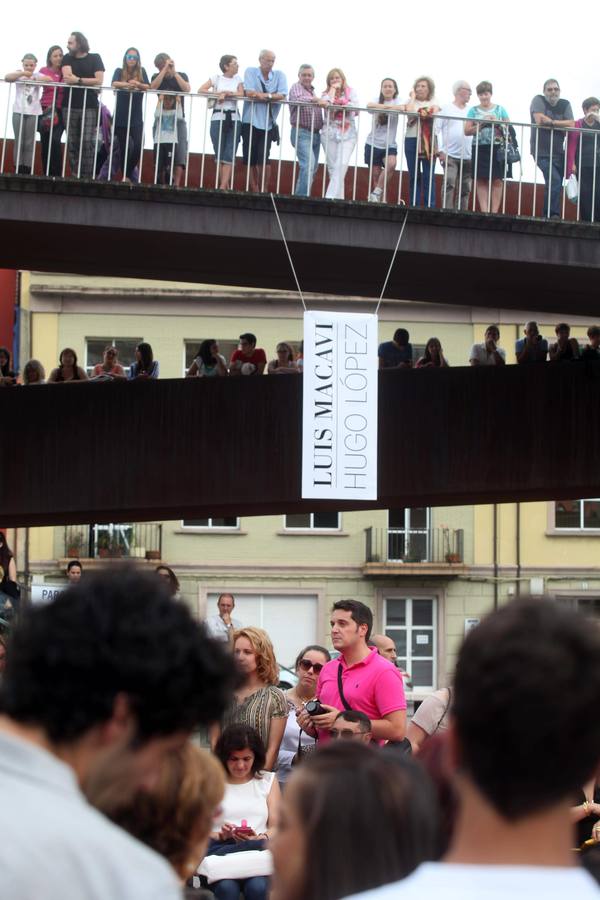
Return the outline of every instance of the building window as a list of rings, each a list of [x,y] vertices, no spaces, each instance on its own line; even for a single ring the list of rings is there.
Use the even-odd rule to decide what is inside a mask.
[[[556,601],[561,605],[566,606],[579,612],[589,619],[596,623],[600,622],[600,596],[588,595],[583,596],[557,596]]]
[[[86,355],[85,366],[87,374],[90,375],[95,365],[102,363],[104,351],[107,346],[114,346],[118,352],[118,363],[123,366],[127,375],[131,365],[135,358],[135,350],[138,344],[142,342],[143,338],[133,338],[105,337],[103,338],[86,338]]]
[[[395,641],[398,658],[398,665],[410,674],[414,689],[432,689],[436,686],[437,620],[437,599],[433,597],[391,597],[385,599],[384,610],[385,633]]]
[[[207,517],[205,518],[182,520],[182,527],[192,529],[209,529],[213,530],[226,529],[239,529],[239,517]]]
[[[423,562],[430,560],[430,508],[425,507],[409,509],[388,510],[388,561]]]
[[[290,530],[339,530],[340,526],[340,514],[336,512],[323,511],[321,512],[296,514],[289,514],[284,517],[284,528]]]
[[[198,354],[199,347],[206,338],[200,337],[201,338],[190,340],[186,340],[184,344],[184,376],[187,371]],[[216,338],[216,341],[219,346],[219,351],[228,364],[234,351],[238,348],[239,339],[234,340],[227,338]]]
[[[600,499],[585,499],[555,502],[555,528],[562,530],[600,530]]]

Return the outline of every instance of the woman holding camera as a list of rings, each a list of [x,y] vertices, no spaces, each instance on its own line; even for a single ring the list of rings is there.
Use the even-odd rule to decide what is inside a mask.
[[[302,755],[309,753],[316,747],[315,738],[299,728],[296,716],[299,710],[309,701],[315,698],[318,677],[325,664],[331,660],[329,652],[324,647],[317,645],[308,645],[296,657],[295,670],[298,680],[297,685],[286,692],[289,711],[284,733],[277,760],[277,776],[281,786],[288,780],[295,757],[297,763]]]
[[[284,694],[276,685],[279,679],[278,669],[272,644],[266,632],[259,628],[247,627],[235,631],[233,637],[235,661],[243,680],[235,695],[233,704],[226,710],[223,721],[223,728],[235,724],[246,725],[256,730],[266,749],[266,757],[264,768],[270,771],[274,770],[288,715],[288,705]]]
[[[214,832],[207,853],[209,868],[211,856],[227,856],[249,849],[257,850],[266,849],[266,844],[274,834],[277,825],[280,797],[280,789],[274,774],[265,770],[265,748],[256,731],[247,725],[232,725],[224,729],[215,747],[215,754],[225,769],[226,788],[222,806],[223,823],[218,831]],[[266,875],[226,878],[210,883],[217,900],[238,900],[241,891],[247,900],[266,900],[269,888],[269,879]],[[239,871],[240,860],[234,862]]]

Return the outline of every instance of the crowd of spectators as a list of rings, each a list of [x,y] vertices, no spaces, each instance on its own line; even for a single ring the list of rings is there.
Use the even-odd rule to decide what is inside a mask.
[[[302,375],[304,360],[302,340],[297,347],[286,341],[276,344],[276,357],[267,362],[265,350],[257,346],[257,336],[245,331],[239,338],[239,343],[228,362],[220,350],[218,343],[213,337],[202,341],[194,358],[186,373],[186,378],[254,376],[266,374],[276,376]],[[79,364],[76,352],[71,347],[61,350],[58,366],[51,371],[47,383],[64,383],[68,382],[155,379],[159,377],[160,366],[149,343],[141,342],[135,350],[135,359],[125,365],[119,360],[117,347],[110,345],[104,349],[103,362],[95,365],[88,374]],[[577,339],[570,336],[570,326],[563,322],[555,326],[555,341],[550,342],[540,334],[537,322],[531,321],[524,325],[524,336],[515,342],[515,363],[520,364],[551,362],[591,361],[600,359],[600,326],[592,325],[587,330],[588,342],[582,347]],[[425,344],[422,355],[415,355],[408,330],[398,327],[390,341],[381,342],[378,349],[379,369],[444,368],[450,365],[439,339],[431,336]],[[507,363],[507,351],[500,346],[500,328],[495,324],[487,326],[483,342],[473,344],[465,364],[473,366],[501,366]],[[19,374],[12,369],[9,349],[0,347],[0,387],[19,384]],[[22,384],[37,385],[46,383],[44,366],[37,360],[31,359],[24,366]]]
[[[3,887],[8,897],[36,897],[41,884],[48,899],[151,896],[228,900],[302,900],[307,897],[335,900],[357,895],[416,899],[441,894],[473,900],[482,896],[504,900],[598,896],[600,837],[600,727],[594,712],[600,699],[600,636],[579,613],[546,598],[521,598],[492,612],[468,634],[460,651],[452,685],[430,694],[407,725],[403,682],[388,636],[371,634],[374,616],[366,605],[351,599],[335,602],[330,616],[332,652],[317,644],[302,648],[296,660],[297,685],[282,692],[271,640],[263,629],[233,621],[235,597],[223,593],[205,628],[176,596],[177,578],[168,566],[160,566],[154,574],[127,567],[78,578],[51,603],[26,609],[9,631],[0,629],[0,771]],[[192,728],[212,724],[212,753],[190,743]]]
[[[30,175],[35,162],[35,134],[40,130],[43,172],[55,176],[67,173],[61,160],[60,141],[65,130],[70,172],[78,177],[118,178],[131,184],[141,180],[147,90],[158,92],[153,116],[154,182],[182,187],[188,160],[188,134],[184,98],[192,89],[188,74],[178,68],[169,53],[159,52],[154,60],[155,73],[149,77],[136,47],[127,48],[109,83],[117,95],[113,114],[99,99],[106,72],[103,60],[80,31],[68,37],[66,55],[57,44],[49,48],[43,68],[33,53],[25,53],[20,68],[5,75],[5,81],[16,82],[13,112],[16,172]],[[505,179],[513,177],[512,166],[521,159],[515,131],[505,107],[492,100],[494,86],[486,79],[476,85],[477,103],[469,107],[473,90],[463,79],[452,85],[453,100],[443,106],[437,101],[435,81],[428,75],[420,75],[402,98],[396,78],[385,77],[365,108],[373,120],[364,147],[364,163],[370,168],[369,201],[387,200],[398,159],[398,126],[403,115],[404,154],[408,171],[410,204],[428,207],[467,209],[473,183],[480,210],[499,212]],[[330,199],[344,199],[346,173],[357,144],[360,101],[342,69],[334,66],[325,76],[323,91],[315,87],[315,68],[304,62],[290,88],[286,74],[275,67],[276,53],[266,48],[259,52],[258,66],[247,66],[242,77],[236,55],[221,55],[217,71],[198,87],[211,109],[210,134],[217,169],[215,186],[226,191],[234,186],[234,165],[241,140],[246,190],[271,190],[270,154],[273,145],[282,142],[279,124],[282,102],[290,103],[290,139],[296,153],[297,168],[294,191],[297,196],[310,196],[322,149],[329,182],[323,195]],[[550,77],[530,102],[531,153],[545,180],[544,215],[560,219],[563,179],[577,173],[580,183],[580,217],[588,221],[599,218],[600,193],[595,184],[600,170],[597,140],[600,127],[600,101],[594,96],[583,100],[583,117],[576,121],[570,102],[560,97],[559,81]],[[438,159],[444,173],[443,197],[437,198],[435,171]]]

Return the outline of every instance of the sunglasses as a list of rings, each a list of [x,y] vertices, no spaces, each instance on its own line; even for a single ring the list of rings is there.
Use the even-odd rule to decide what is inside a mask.
[[[128,54],[126,57],[127,60],[137,60],[140,58],[136,55]]]
[[[319,663],[313,663],[308,659],[301,659],[298,664],[298,667],[302,670],[306,672],[310,671],[312,668],[316,675],[319,675],[324,666],[323,664]]]

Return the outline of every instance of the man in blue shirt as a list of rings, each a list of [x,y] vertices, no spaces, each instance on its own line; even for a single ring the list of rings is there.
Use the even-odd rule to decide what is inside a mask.
[[[243,159],[245,165],[249,167],[249,190],[256,192],[269,190],[270,176],[269,154],[272,142],[279,144],[279,130],[276,122],[280,109],[280,101],[285,100],[288,92],[287,79],[283,72],[273,69],[276,56],[271,50],[262,50],[259,56],[259,67],[248,67],[244,74],[244,86],[245,96],[250,99],[244,103],[242,123]]]

